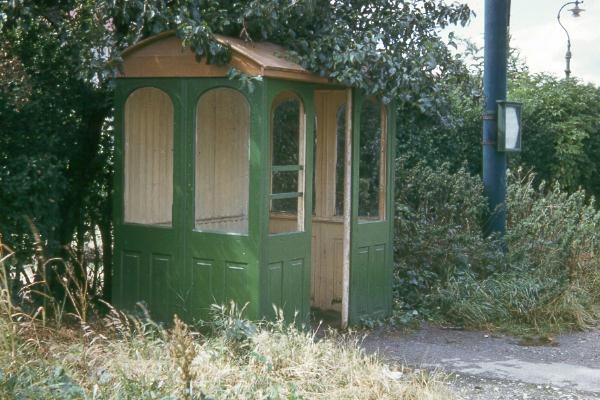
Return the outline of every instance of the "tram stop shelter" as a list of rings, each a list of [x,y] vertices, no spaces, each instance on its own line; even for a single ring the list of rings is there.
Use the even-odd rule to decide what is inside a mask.
[[[248,319],[274,318],[276,309],[282,309],[286,318],[307,323],[312,308],[334,313],[342,327],[390,314],[392,293],[394,108],[360,91],[309,72],[288,59],[284,48],[267,42],[246,42],[235,38],[216,36],[218,42],[231,48],[230,64],[221,67],[198,60],[171,31],[142,41],[123,52],[123,69],[116,86],[114,223],[115,231],[114,305],[130,310],[143,300],[154,319],[168,321],[175,313],[188,320],[207,318],[210,305],[234,301],[245,308]],[[231,67],[248,76],[260,77],[250,88],[239,79],[227,79]]]

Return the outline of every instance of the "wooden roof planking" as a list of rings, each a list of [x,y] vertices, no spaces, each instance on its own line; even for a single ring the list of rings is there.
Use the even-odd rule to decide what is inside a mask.
[[[174,31],[168,31],[146,39],[130,47],[123,52],[123,68],[120,77],[220,77],[227,76],[230,66],[250,76],[261,76],[319,83],[333,83],[335,82],[308,71],[298,64],[285,58],[286,49],[270,42],[247,42],[237,38],[215,35],[218,42],[231,48],[231,59],[228,65],[221,66],[208,64],[205,57],[199,63],[191,49],[182,47],[182,40],[177,37]]]

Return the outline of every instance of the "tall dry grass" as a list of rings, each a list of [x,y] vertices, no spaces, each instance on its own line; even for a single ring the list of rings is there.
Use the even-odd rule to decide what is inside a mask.
[[[206,323],[203,335],[176,318],[172,327],[167,329],[152,322],[147,313],[145,318],[135,318],[108,306],[110,311],[105,317],[96,319],[76,308],[72,313],[74,323],[44,319],[45,312],[38,310],[29,316],[13,303],[4,272],[4,262],[11,254],[3,247],[0,269],[0,398],[39,399],[302,399],[445,399],[452,398],[439,376],[412,372],[399,366],[390,367],[374,356],[365,354],[356,336],[331,333],[318,339],[313,331],[298,329],[281,318],[275,322],[252,322],[243,318],[243,310],[234,305],[214,307],[214,317]],[[75,299],[75,304],[87,304],[82,300]],[[72,296],[86,293],[73,291]],[[63,318],[55,313],[50,313],[56,318]]]

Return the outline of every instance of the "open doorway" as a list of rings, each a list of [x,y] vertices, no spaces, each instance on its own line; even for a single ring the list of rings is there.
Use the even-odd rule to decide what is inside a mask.
[[[345,207],[345,176],[346,170],[345,161],[346,144],[347,90],[316,90],[315,95],[316,129],[314,159],[314,202],[312,222],[311,299],[311,307],[316,318],[329,324],[338,326],[343,325],[344,292],[348,286],[344,285],[345,225],[344,215]]]

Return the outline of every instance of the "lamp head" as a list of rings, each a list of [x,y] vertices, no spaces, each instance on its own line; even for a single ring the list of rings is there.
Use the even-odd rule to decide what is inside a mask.
[[[579,17],[581,13],[582,12],[586,10],[584,9],[579,7],[579,4],[584,2],[582,1],[575,1],[575,6],[571,9],[568,11],[572,12],[573,17]]]

